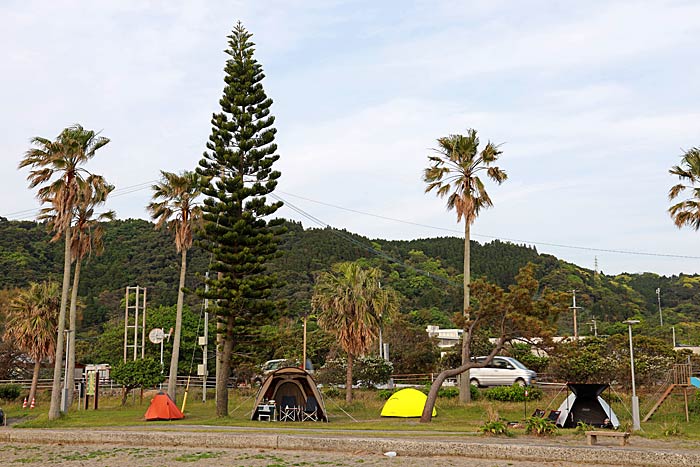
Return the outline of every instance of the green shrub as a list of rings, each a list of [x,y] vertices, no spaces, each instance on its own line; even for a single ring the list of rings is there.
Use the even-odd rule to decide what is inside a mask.
[[[387,383],[391,377],[393,370],[393,364],[377,356],[357,358],[353,373],[353,382],[359,382],[364,387],[371,388],[377,385]]]
[[[455,387],[445,387],[439,389],[438,394],[439,397],[444,398],[451,399],[459,397],[459,389]]]
[[[506,422],[499,420],[494,421],[489,421],[480,427],[480,431],[485,435],[496,436],[503,435],[508,436],[512,436],[507,426]]]
[[[540,400],[543,396],[542,390],[538,388],[530,386],[522,387],[516,384],[512,386],[500,386],[491,388],[485,391],[484,395],[488,400],[506,402],[522,402],[526,400],[525,394],[526,390],[528,393],[527,400]]]
[[[323,389],[323,392],[324,396],[331,398],[336,398],[340,397],[341,393],[341,392],[338,388],[334,387],[328,387]]]
[[[537,436],[549,436],[553,435],[557,433],[557,429],[555,424],[550,420],[545,418],[537,417],[530,417],[525,420],[526,430],[526,434],[533,434]]]
[[[396,391],[397,390],[387,389],[382,389],[378,391],[377,390],[377,395],[380,400],[388,400]]]
[[[581,434],[585,434],[586,431],[590,431],[594,430],[594,427],[582,421],[578,421],[575,431],[575,432]]]
[[[459,387],[441,387],[438,391],[438,396],[449,399],[453,398],[457,398],[459,395]],[[471,399],[473,400],[477,400],[481,397],[481,393],[478,388],[474,385],[470,385]],[[431,384],[427,383],[418,389],[427,395],[430,392]]]
[[[680,425],[675,421],[671,423],[664,423],[661,427],[662,432],[663,436],[667,437],[680,436],[682,435],[682,431]]]
[[[0,399],[8,401],[12,401],[18,398],[22,391],[22,386],[18,384],[5,384],[0,386]]]

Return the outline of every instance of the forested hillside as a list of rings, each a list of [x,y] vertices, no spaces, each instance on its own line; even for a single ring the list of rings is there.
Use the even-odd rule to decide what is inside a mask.
[[[287,302],[282,314],[294,318],[308,312],[311,289],[316,275],[340,261],[362,260],[385,271],[386,283],[403,294],[402,314],[417,326],[428,324],[451,325],[451,316],[461,308],[461,276],[463,244],[460,238],[448,237],[402,241],[373,240],[345,231],[330,229],[304,229],[300,223],[289,222],[281,249],[283,253],[270,267],[285,282],[276,292],[276,297]],[[529,262],[536,263],[542,285],[562,291],[577,290],[577,305],[583,307],[579,314],[580,333],[588,333],[587,321],[596,318],[599,331],[606,332],[606,324],[614,329],[620,321],[634,315],[645,317],[653,324],[658,320],[656,288],[661,287],[665,324],[697,321],[700,317],[700,277],[686,275],[666,277],[651,273],[608,276],[538,253],[536,248],[497,241],[484,244],[472,242],[472,274],[507,287],[519,269]],[[90,258],[83,267],[79,292],[84,302],[82,328],[99,331],[105,322],[124,313],[121,303],[126,285],[148,287],[148,303],[152,306],[175,304],[179,265],[179,258],[169,233],[154,229],[152,222],[131,219],[114,221],[105,225],[105,251],[102,256]],[[22,288],[30,282],[51,278],[60,279],[63,246],[51,242],[44,225],[29,221],[9,221],[0,217],[0,289]],[[209,262],[205,253],[196,246],[190,251],[187,287],[192,291],[198,286]],[[560,334],[572,333],[570,313],[563,313]],[[196,308],[201,301],[191,292],[187,302]]]

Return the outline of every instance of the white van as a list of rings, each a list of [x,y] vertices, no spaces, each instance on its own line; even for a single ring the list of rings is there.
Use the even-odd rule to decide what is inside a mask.
[[[513,357],[496,356],[488,365],[482,368],[473,368],[469,370],[470,382],[478,387],[493,386],[509,386],[515,384],[522,386],[535,384],[536,380],[536,372],[529,369]],[[487,357],[476,357],[477,362],[483,362]]]

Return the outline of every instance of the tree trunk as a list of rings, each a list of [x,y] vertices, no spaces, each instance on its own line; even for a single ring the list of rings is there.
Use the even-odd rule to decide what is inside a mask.
[[[36,357],[33,373],[32,381],[28,398],[28,401],[31,405],[31,401],[35,398],[38,382],[38,379],[41,366],[41,359]]]
[[[49,420],[56,420],[60,415],[61,387],[61,373],[63,360],[64,346],[64,336],[66,312],[70,282],[71,260],[71,227],[69,226],[65,231],[64,266],[62,290],[60,308],[57,327],[56,354],[54,360],[54,368],[50,407],[48,416]]]
[[[346,380],[346,403],[352,402],[352,382],[353,362],[353,358],[352,354],[348,353],[347,363]]]
[[[505,336],[501,335],[494,348],[484,361],[478,363],[470,362],[457,368],[445,370],[440,373],[433,382],[430,389],[422,414],[420,420],[421,423],[429,423],[432,418],[432,412],[435,405],[439,389],[446,378],[465,374],[468,374],[470,368],[482,368],[489,364],[497,353],[501,351],[505,343]]]
[[[181,337],[182,317],[184,298],[184,290],[186,274],[187,258],[187,250],[183,247],[181,254],[181,267],[178,292],[176,315],[175,334],[173,340],[173,347],[169,375],[167,392],[173,401],[176,401],[176,388],[178,369],[179,356]]]
[[[470,318],[469,306],[470,304],[470,224],[468,218],[465,217],[464,269],[464,279],[463,310],[465,321],[462,339],[462,358],[461,362],[463,366],[470,362],[470,343],[466,337],[468,322]],[[460,403],[471,403],[470,375],[468,370],[459,377]]]
[[[230,364],[233,348],[233,339],[234,317],[229,315],[226,320],[225,334],[223,340],[223,350],[220,352],[219,371],[216,376],[216,412],[218,417],[225,417],[229,415],[228,410],[228,383],[230,371]]]
[[[68,372],[66,376],[66,387],[70,389],[68,393],[67,407],[71,407],[73,400],[73,396],[75,384],[74,372],[75,368],[75,346],[77,327],[77,311],[78,289],[81,266],[81,260],[76,257],[76,262],[73,281],[69,314],[69,318],[68,349]]]

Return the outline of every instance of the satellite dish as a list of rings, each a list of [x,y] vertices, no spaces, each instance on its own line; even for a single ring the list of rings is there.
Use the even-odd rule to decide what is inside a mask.
[[[149,333],[149,339],[152,343],[157,344],[161,343],[164,340],[165,336],[163,329],[159,328],[153,328]]]

